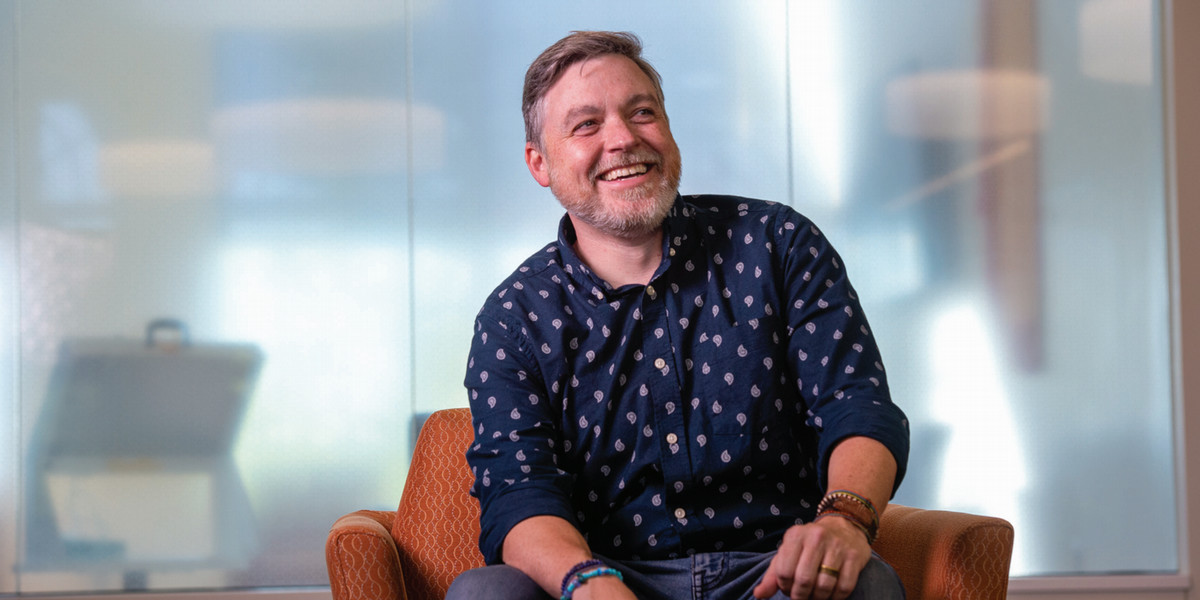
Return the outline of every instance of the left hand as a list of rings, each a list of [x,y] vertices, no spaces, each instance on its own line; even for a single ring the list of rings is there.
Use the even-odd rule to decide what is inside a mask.
[[[795,600],[843,600],[854,590],[860,573],[871,558],[871,549],[862,531],[850,521],[835,515],[831,515],[816,522],[792,527],[785,533],[783,541],[762,580],[754,589],[755,598],[768,598],[778,591]]]

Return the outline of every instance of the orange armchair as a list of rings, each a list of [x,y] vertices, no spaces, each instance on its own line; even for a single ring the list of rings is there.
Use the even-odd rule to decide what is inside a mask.
[[[334,522],[326,542],[326,559],[334,600],[441,600],[456,574],[484,563],[477,546],[479,531],[479,506],[468,492],[472,479],[463,454],[472,439],[471,415],[466,408],[437,411],[426,421],[419,436],[402,497],[396,511],[356,511]],[[875,550],[898,571],[910,600],[1002,600],[1006,596],[1013,539],[1013,526],[1001,519],[955,512],[924,510],[894,504],[885,509]]]

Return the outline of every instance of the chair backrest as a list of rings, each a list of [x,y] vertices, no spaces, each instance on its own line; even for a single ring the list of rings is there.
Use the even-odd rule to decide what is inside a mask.
[[[480,512],[478,502],[469,494],[472,478],[464,453],[472,440],[472,428],[469,408],[435,411],[425,422],[419,435],[392,531],[397,548],[409,600],[441,600],[455,577],[461,572],[484,564],[478,545]]]

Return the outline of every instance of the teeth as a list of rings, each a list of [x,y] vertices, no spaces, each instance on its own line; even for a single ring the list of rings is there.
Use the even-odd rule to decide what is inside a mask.
[[[606,181],[610,181],[621,178],[645,173],[648,170],[644,164],[637,164],[626,167],[618,168],[603,174],[602,179]]]

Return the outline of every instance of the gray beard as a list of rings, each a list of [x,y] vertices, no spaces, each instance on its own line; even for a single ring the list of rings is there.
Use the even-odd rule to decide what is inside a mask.
[[[622,238],[634,238],[654,231],[659,228],[673,205],[678,192],[679,177],[666,178],[654,188],[648,190],[650,197],[645,199],[646,189],[629,190],[621,201],[636,204],[642,209],[629,214],[616,214],[606,209],[602,202],[582,202],[571,199],[565,199],[555,191],[552,184],[551,190],[562,205],[572,216],[603,232]]]

